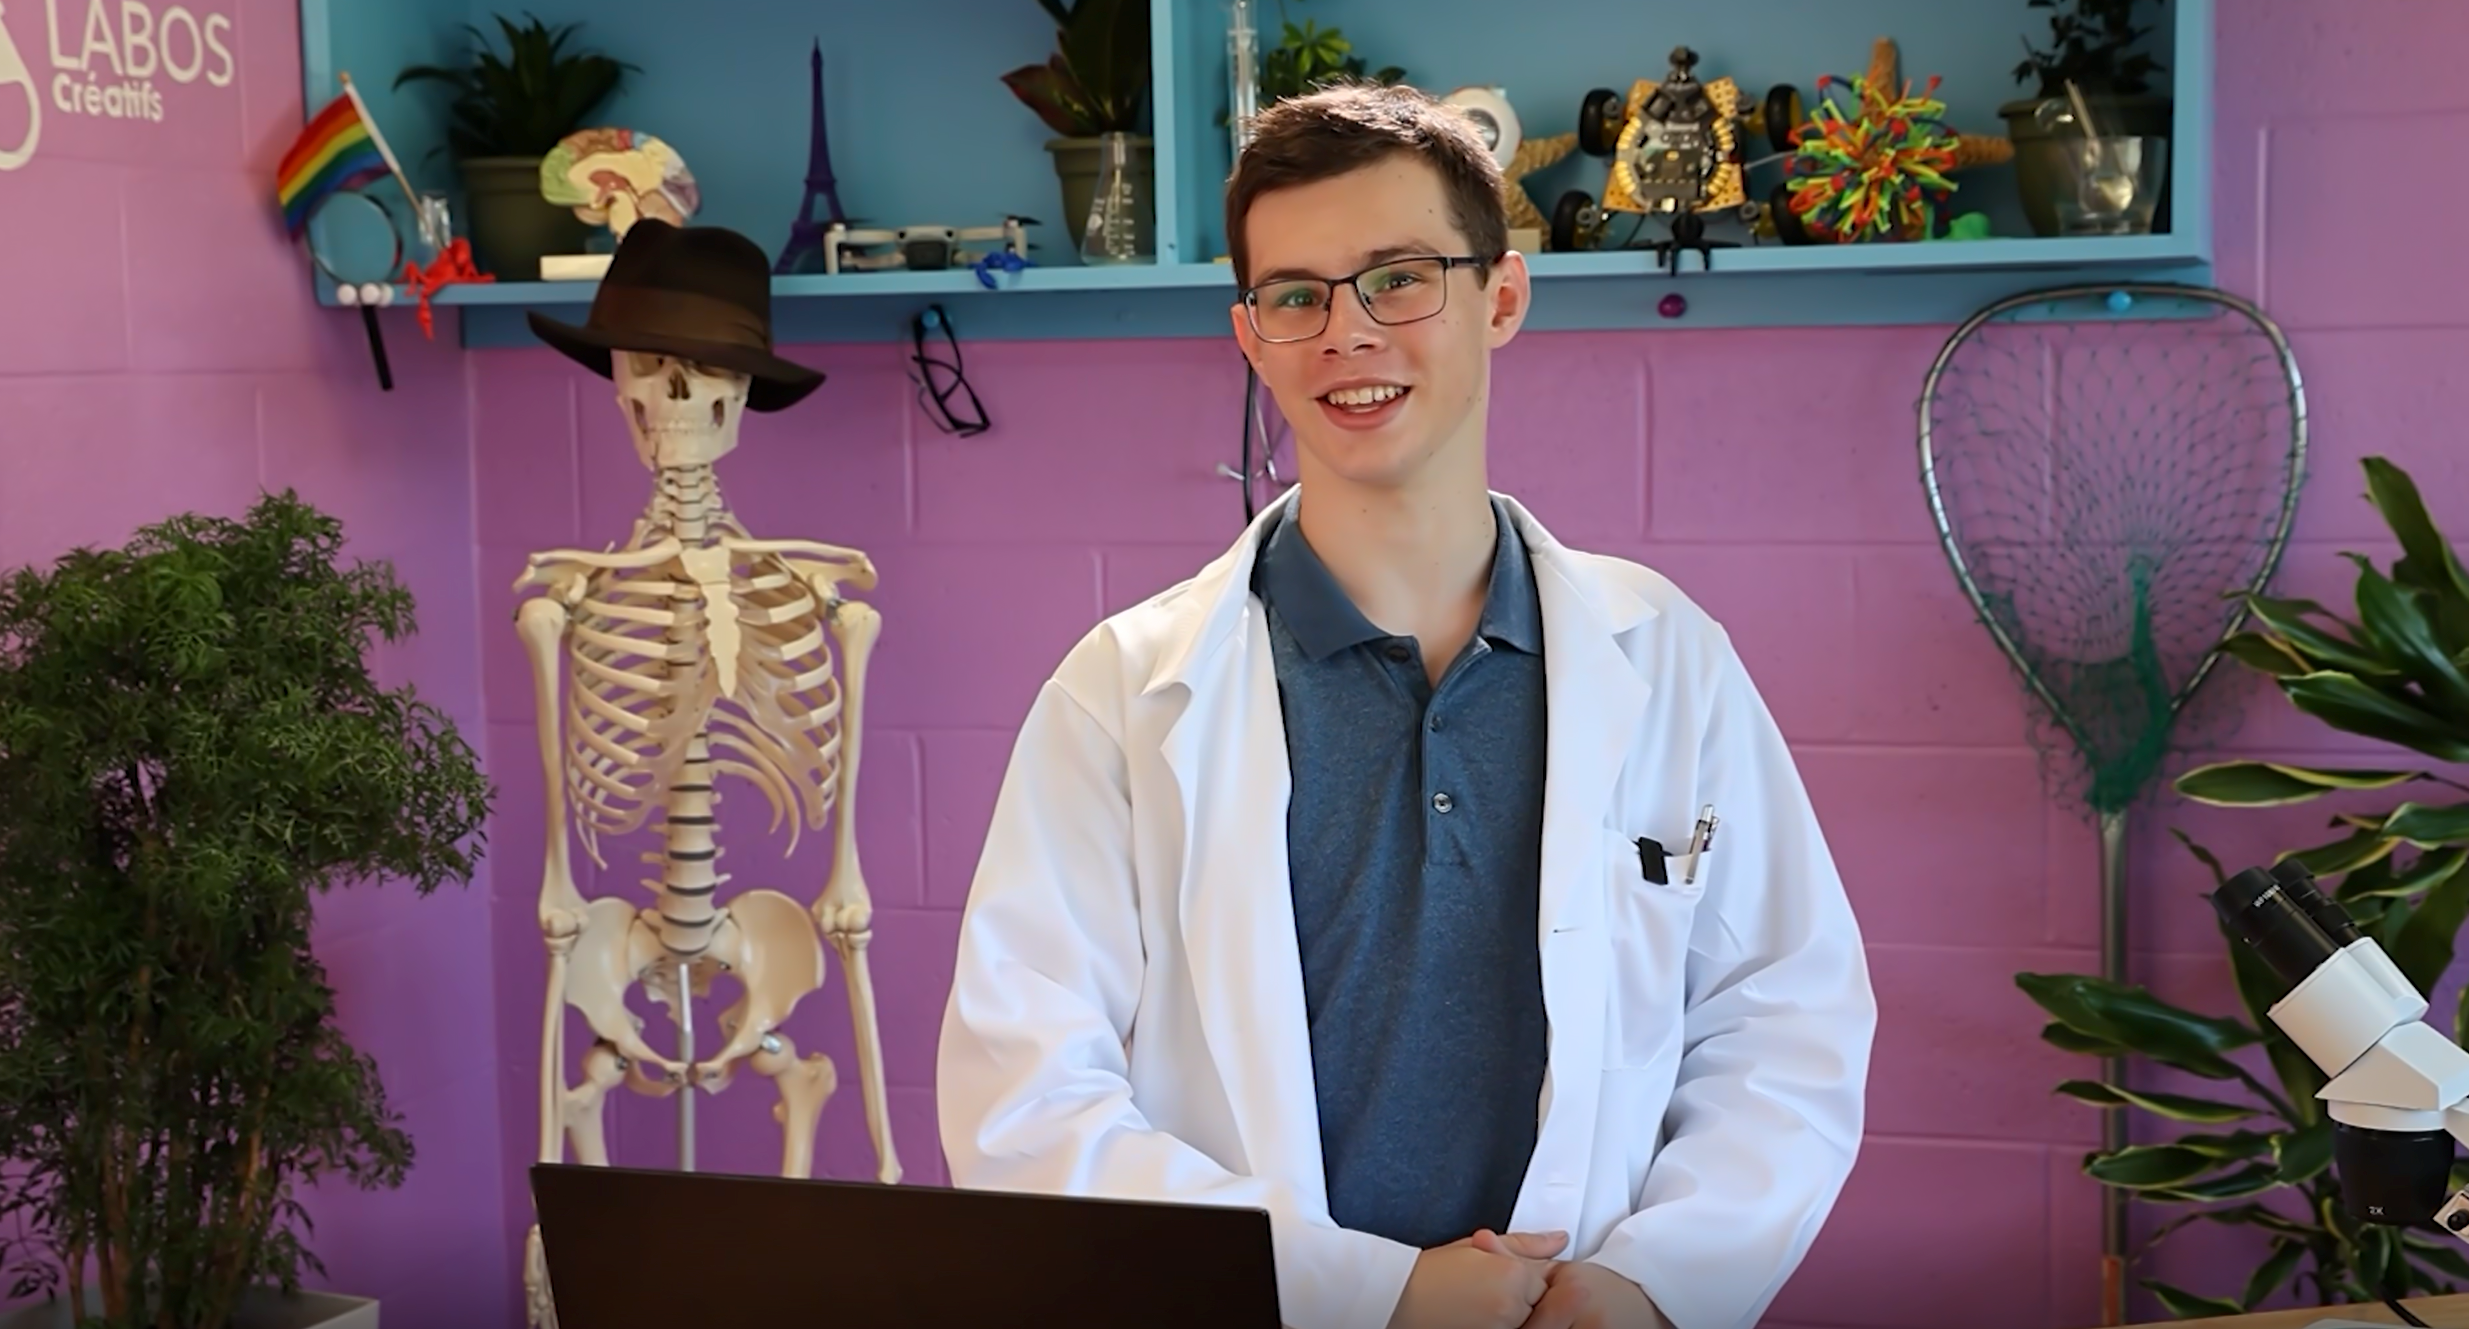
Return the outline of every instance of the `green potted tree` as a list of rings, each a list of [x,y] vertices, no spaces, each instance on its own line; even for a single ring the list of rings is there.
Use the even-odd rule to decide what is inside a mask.
[[[501,15],[496,18],[507,46],[501,57],[477,28],[466,25],[474,46],[469,64],[458,69],[419,64],[399,72],[394,87],[427,80],[446,84],[454,91],[446,140],[461,167],[475,265],[503,280],[538,280],[542,255],[583,251],[590,229],[569,207],[548,202],[541,193],[540,163],[562,138],[586,126],[587,118],[618,89],[634,66],[598,53],[565,49],[580,24],[549,29],[536,17],[520,28]]]
[[[2030,8],[2050,10],[2050,45],[2045,49],[2025,40],[2027,55],[2012,71],[2017,83],[2034,88],[2032,96],[2004,103],[1999,109],[2016,149],[2017,182],[2027,220],[2037,235],[2054,236],[2061,232],[2054,200],[2071,179],[2058,136],[2081,134],[2072,123],[2048,124],[2039,115],[2044,104],[2069,102],[2069,81],[2078,89],[2103,135],[2170,139],[2173,127],[2173,100],[2153,91],[2153,76],[2165,69],[2152,54],[2135,48],[2156,29],[2135,19],[2143,0],[2027,0]],[[2156,231],[2168,230],[2170,198],[2164,182],[2152,225]]]
[[[314,897],[340,884],[385,875],[423,893],[470,878],[492,790],[453,724],[408,688],[380,689],[361,657],[370,636],[394,640],[413,630],[413,601],[384,565],[337,568],[341,526],[289,493],[263,496],[242,521],[186,514],[143,529],[123,549],[75,549],[49,569],[21,568],[0,582],[0,1008],[0,1206],[19,1236],[2,1247],[15,1298],[44,1297],[0,1319],[11,1329],[376,1329],[374,1302],[300,1290],[302,1269],[324,1272],[304,1243],[300,1188],[332,1174],[369,1189],[399,1185],[414,1155],[372,1063],[336,1029],[334,997],[309,942]]]
[[[2455,1237],[2437,1230],[2360,1224],[2344,1205],[2335,1171],[2332,1126],[2316,1096],[2327,1077],[2266,1014],[2287,986],[2224,926],[2241,1011],[2221,1017],[2165,1003],[2143,989],[2080,974],[2018,974],[2017,983],[2051,1018],[2042,1038],[2071,1054],[2138,1057],[2217,1084],[2219,1092],[2183,1096],[2087,1080],[2067,1080],[2056,1091],[2104,1109],[2145,1113],[2183,1130],[2173,1137],[2086,1155],[2083,1169],[2096,1180],[2176,1213],[2153,1232],[2146,1248],[2189,1224],[2211,1221],[2268,1237],[2268,1254],[2236,1288],[2204,1293],[2144,1280],[2173,1316],[2238,1314],[2289,1288],[2323,1306],[2453,1290],[2453,1279],[2469,1284],[2469,1262]],[[2430,518],[2410,477],[2380,457],[2364,461],[2368,491],[2403,553],[2386,573],[2358,554],[2354,621],[2312,601],[2246,596],[2256,628],[2233,636],[2225,648],[2238,662],[2271,678],[2296,707],[2341,732],[2396,745],[2442,763],[2469,762],[2469,574]],[[2424,769],[2316,769],[2250,759],[2206,763],[2177,778],[2175,788],[2194,801],[2222,807],[2285,807],[2412,786],[2437,790],[2372,813],[2345,811],[2328,818],[2332,839],[2288,853],[2333,887],[2334,896],[2421,992],[2431,992],[2452,963],[2469,902],[2469,801],[2446,801],[2469,788]],[[2218,883],[2225,871],[2214,854],[2178,834]],[[2454,1039],[2469,1039],[2469,1001],[2450,1015]]]
[[[1151,29],[1149,0],[1037,0],[1057,27],[1057,48],[1044,63],[1021,66],[1002,75],[1003,83],[1056,134],[1043,145],[1052,157],[1062,196],[1062,229],[1076,246],[1094,200],[1109,134],[1127,136],[1135,196],[1144,203],[1140,224],[1141,252],[1154,252],[1154,144],[1144,129],[1151,78]]]

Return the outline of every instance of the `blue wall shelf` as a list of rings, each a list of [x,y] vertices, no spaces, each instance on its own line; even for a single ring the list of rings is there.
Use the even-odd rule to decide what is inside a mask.
[[[1151,0],[1157,262],[1090,268],[1079,265],[1042,124],[999,82],[1001,73],[1051,52],[1054,28],[1034,0],[824,0],[706,0],[687,22],[660,0],[302,0],[305,89],[310,107],[323,106],[349,71],[418,188],[460,192],[443,143],[444,93],[434,85],[390,86],[402,66],[463,59],[466,22],[493,32],[496,13],[581,24],[578,42],[641,67],[595,121],[653,132],[678,148],[703,191],[698,223],[732,227],[777,254],[798,207],[807,160],[808,54],[820,40],[839,196],[858,225],[990,225],[1008,213],[1046,219],[1031,230],[1033,267],[985,285],[970,271],[777,276],[774,320],[782,342],[901,339],[914,312],[939,302],[965,338],[1226,336],[1232,285],[1219,198],[1230,157],[1225,111],[1224,0]],[[1645,249],[1533,254],[1536,329],[1948,323],[2009,292],[2064,281],[2211,280],[2211,0],[2159,0],[2152,50],[2173,103],[2169,232],[2119,237],[2035,238],[2022,218],[2011,165],[1959,174],[1955,207],[1988,214],[1998,239],[1885,245],[1785,246],[1769,241],[1716,252],[1711,272],[1692,253],[1675,275]],[[1401,65],[1409,81],[1438,92],[1473,83],[1503,87],[1531,138],[1571,130],[1586,90],[1662,76],[1672,45],[1698,49],[1701,76],[1729,75],[1753,92],[1788,81],[1814,106],[1818,76],[1859,74],[1877,35],[1897,38],[1907,79],[1937,75],[1957,129],[2002,134],[1998,105],[2029,92],[2011,77],[2022,37],[2044,44],[2048,12],[2018,0],[1877,0],[1821,5],[1805,0],[1586,0],[1524,8],[1509,26],[1475,0],[1284,0],[1287,17],[1341,27],[1371,66]],[[596,283],[518,281],[446,287],[434,302],[456,309],[465,346],[532,345],[526,310],[581,319]],[[1574,154],[1525,183],[1544,214],[1565,189],[1601,190],[1605,162]],[[1256,0],[1266,42],[1274,41],[1280,0]],[[1751,178],[1758,197],[1778,178],[1770,165]],[[391,184],[371,191],[404,212]]]

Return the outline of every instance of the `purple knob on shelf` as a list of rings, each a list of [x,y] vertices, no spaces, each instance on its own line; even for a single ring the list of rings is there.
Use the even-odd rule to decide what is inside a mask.
[[[1667,319],[1677,319],[1687,312],[1688,305],[1686,297],[1678,293],[1670,293],[1663,296],[1657,306],[1658,314]]]

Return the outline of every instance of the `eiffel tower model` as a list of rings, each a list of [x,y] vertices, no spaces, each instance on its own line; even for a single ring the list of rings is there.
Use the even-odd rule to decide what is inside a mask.
[[[823,250],[827,225],[848,221],[838,196],[829,154],[822,79],[823,61],[818,38],[811,57],[812,111],[809,167],[799,214],[774,269],[775,275],[821,271],[825,267]],[[820,223],[814,217],[818,193],[828,208],[828,217]]]

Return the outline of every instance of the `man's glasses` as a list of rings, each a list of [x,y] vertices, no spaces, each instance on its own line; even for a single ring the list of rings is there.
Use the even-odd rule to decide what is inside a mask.
[[[982,404],[963,374],[957,336],[940,305],[932,305],[911,319],[913,378],[918,384],[920,405],[938,428],[949,435],[970,436],[984,432],[990,427]],[[939,358],[928,351],[928,336],[938,334],[949,359]],[[965,410],[954,410],[955,400],[965,395]]]
[[[1423,320],[1439,314],[1447,305],[1447,272],[1456,267],[1470,267],[1479,271],[1492,260],[1463,256],[1420,256],[1387,262],[1340,279],[1294,278],[1264,282],[1241,293],[1252,330],[1265,342],[1291,342],[1315,339],[1326,330],[1339,288],[1351,287],[1374,322],[1392,326]]]

